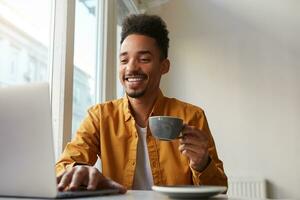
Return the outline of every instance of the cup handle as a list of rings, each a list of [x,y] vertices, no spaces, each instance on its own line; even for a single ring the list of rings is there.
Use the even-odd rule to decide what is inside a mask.
[[[185,125],[183,125],[180,131],[180,133],[178,137],[175,139],[182,139],[184,136],[182,132],[183,128],[184,130]]]
[[[185,136],[181,135],[176,138],[177,139],[181,139]]]

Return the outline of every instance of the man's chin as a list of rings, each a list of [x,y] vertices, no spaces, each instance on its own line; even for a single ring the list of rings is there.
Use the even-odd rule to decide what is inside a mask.
[[[141,91],[132,91],[128,92],[126,91],[127,96],[131,97],[132,98],[139,98],[143,96],[144,96],[145,92],[145,90]]]

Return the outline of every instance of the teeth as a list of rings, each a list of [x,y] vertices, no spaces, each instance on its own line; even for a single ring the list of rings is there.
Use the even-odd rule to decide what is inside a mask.
[[[141,77],[134,77],[132,78],[128,78],[126,79],[130,82],[141,81],[144,79]]]
[[[132,82],[143,81],[146,77],[143,75],[129,75],[125,76],[125,79],[130,82]]]

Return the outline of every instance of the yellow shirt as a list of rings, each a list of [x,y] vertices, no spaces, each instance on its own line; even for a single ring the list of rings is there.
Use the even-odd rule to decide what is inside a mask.
[[[88,114],[78,130],[76,136],[66,147],[60,159],[56,165],[56,169],[57,175],[61,174],[68,168],[78,164],[94,165],[98,155],[101,159],[102,167],[102,172],[104,176],[108,177],[130,189],[132,188],[136,164],[138,135],[135,124],[136,123],[130,111],[128,97],[96,105],[92,107],[88,110]],[[178,149],[179,145],[179,140],[167,141],[161,141],[153,137],[147,127],[147,144],[151,169],[155,185],[185,185],[189,184],[200,185],[220,185],[227,186],[227,178],[224,172],[222,161],[218,157],[214,142],[210,132],[206,118],[202,109],[192,105],[173,98],[164,97],[162,93],[160,93],[154,105],[151,116],[165,115],[170,116],[176,116],[183,119],[186,124],[195,126],[204,131],[208,134],[209,142],[209,153],[211,160],[209,164],[204,171],[199,172],[189,167],[189,162],[187,157],[182,155]]]

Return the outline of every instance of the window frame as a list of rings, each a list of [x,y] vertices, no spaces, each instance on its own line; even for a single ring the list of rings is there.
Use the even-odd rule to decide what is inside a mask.
[[[66,145],[72,138],[72,119],[73,91],[74,55],[74,42],[75,20],[75,12],[76,0],[53,0],[51,30],[51,37],[49,61],[50,67],[49,77],[52,110],[53,130],[53,135],[55,154],[56,160],[64,149]],[[117,61],[116,57],[117,49],[117,13],[116,9],[117,4],[117,0],[102,0],[97,2],[97,30],[96,71],[96,89],[95,93],[97,102],[102,102],[117,98]],[[136,5],[133,0],[120,0],[126,3],[126,5],[132,13],[139,13]]]
[[[75,11],[75,1],[71,0],[53,0],[52,23],[51,22],[52,29],[51,34],[52,41],[50,45],[50,78],[50,87],[52,111],[53,135],[55,154],[56,159],[60,155],[67,143],[71,137],[73,91],[73,66],[74,44]]]

